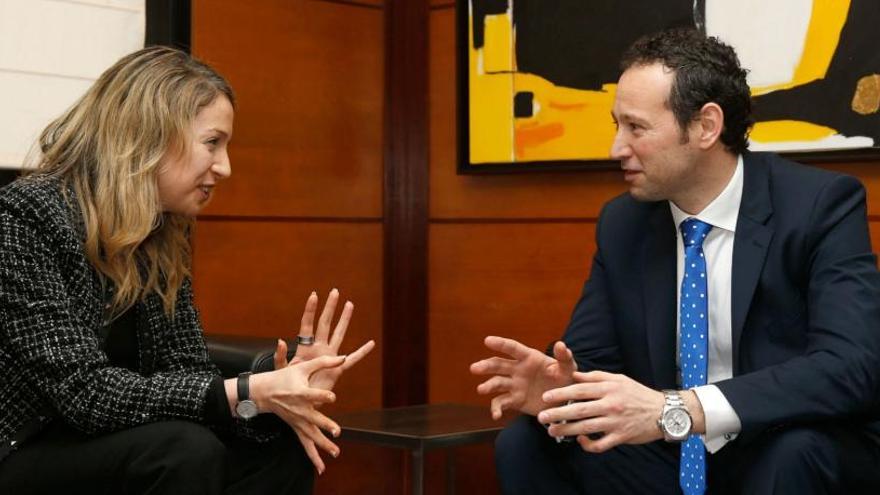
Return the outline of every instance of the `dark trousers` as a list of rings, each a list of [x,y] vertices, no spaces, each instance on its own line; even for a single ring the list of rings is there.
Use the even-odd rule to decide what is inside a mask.
[[[880,494],[880,445],[863,431],[839,426],[818,426],[813,428],[786,428],[767,433],[748,443],[731,442],[714,455],[707,455],[708,495],[745,494]],[[659,442],[642,445],[622,445],[602,454],[586,453],[575,443],[558,444],[533,417],[522,416],[509,425],[497,438],[495,452],[498,475],[504,495],[527,494],[579,495],[584,494],[682,494],[678,479],[679,449],[677,445]]]
[[[137,495],[172,494],[176,495],[263,494],[283,495],[311,493],[314,474],[313,468],[295,436],[286,434],[272,442],[261,444],[239,439],[221,438],[204,426],[186,421],[172,421],[148,424],[100,436],[87,436],[58,421],[0,463],[0,493],[21,495],[54,493],[63,494],[112,494]]]

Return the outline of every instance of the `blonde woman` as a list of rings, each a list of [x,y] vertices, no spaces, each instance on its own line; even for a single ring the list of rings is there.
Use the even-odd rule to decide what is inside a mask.
[[[372,340],[346,358],[337,354],[354,307],[347,302],[333,332],[330,328],[339,294],[332,291],[316,329],[312,329],[318,296],[309,296],[300,335],[307,338],[289,365],[279,354],[274,371],[224,381],[208,357],[191,291],[189,234],[196,214],[205,206],[217,184],[231,174],[227,148],[233,132],[234,96],[229,84],[211,68],[184,53],[156,46],[130,54],[108,69],[70,110],[49,125],[40,136],[35,172],[0,191],[0,382],[0,493],[121,493],[130,494],[309,493],[313,482],[312,462],[322,473],[321,450],[335,457],[340,449],[324,434],[337,435],[340,427],[317,408],[336,399],[331,390],[339,375],[373,349]]]

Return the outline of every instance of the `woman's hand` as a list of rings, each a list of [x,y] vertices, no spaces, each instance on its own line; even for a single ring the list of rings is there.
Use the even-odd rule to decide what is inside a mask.
[[[314,343],[310,345],[299,344],[294,358],[288,363],[286,358],[288,349],[286,342],[280,338],[274,356],[275,369],[279,370],[325,356],[337,356],[353,312],[354,306],[349,300],[346,303],[331,337],[330,329],[339,297],[339,290],[333,289],[330,293],[319,320],[317,332],[313,333],[314,320],[318,302],[318,295],[313,291],[307,300],[301,322],[299,336],[304,337],[314,336]],[[309,383],[310,387],[331,391],[342,373],[356,364],[375,347],[375,342],[370,340],[354,352],[348,355],[341,366],[322,369],[312,375]],[[313,438],[294,428],[297,435],[307,454],[320,474],[326,469]],[[335,458],[338,453],[337,448],[335,456],[333,451],[329,451]]]
[[[301,361],[306,361],[322,356],[336,356],[343,341],[355,306],[350,301],[346,302],[332,335],[330,330],[339,298],[339,293],[338,289],[333,289],[329,294],[318,322],[317,331],[313,331],[315,315],[318,303],[318,295],[313,291],[307,300],[301,321],[299,337],[314,337],[314,343],[310,345],[299,344],[294,357],[288,365],[287,360],[287,343],[283,340],[279,340],[274,356],[275,369],[280,369],[291,364],[295,364]],[[375,342],[370,340],[348,356],[342,366],[321,370],[314,375],[310,381],[310,386],[326,390],[332,390],[342,373],[356,364],[374,348]]]
[[[253,399],[256,403],[259,410],[274,413],[294,430],[319,473],[323,473],[325,467],[317,449],[324,450],[334,457],[339,456],[340,450],[321,430],[330,432],[333,437],[338,437],[341,432],[340,427],[332,420],[317,410],[318,406],[335,401],[336,397],[332,391],[311,387],[309,383],[310,378],[317,373],[341,367],[346,360],[346,356],[322,356],[316,358],[291,364],[275,371],[252,375],[250,385]]]

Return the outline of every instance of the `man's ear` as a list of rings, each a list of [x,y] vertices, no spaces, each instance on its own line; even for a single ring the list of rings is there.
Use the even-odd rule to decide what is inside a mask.
[[[696,123],[698,135],[696,136],[700,148],[706,150],[712,148],[719,140],[724,127],[724,114],[722,109],[717,103],[709,102],[704,105],[701,109]]]

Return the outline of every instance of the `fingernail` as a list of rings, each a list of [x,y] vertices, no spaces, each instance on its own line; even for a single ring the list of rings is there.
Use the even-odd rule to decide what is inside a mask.
[[[553,400],[553,394],[549,393],[545,393],[542,398],[545,402],[549,402]]]
[[[539,422],[543,423],[547,423],[550,421],[547,421],[547,415],[543,413],[538,414],[538,418]]]
[[[311,293],[311,296],[317,296],[317,294],[315,290],[314,289]]]
[[[331,453],[332,457],[337,458],[339,454],[339,451],[334,451]]]
[[[341,433],[339,429],[334,429],[332,433],[335,438],[337,438],[339,437]]]

